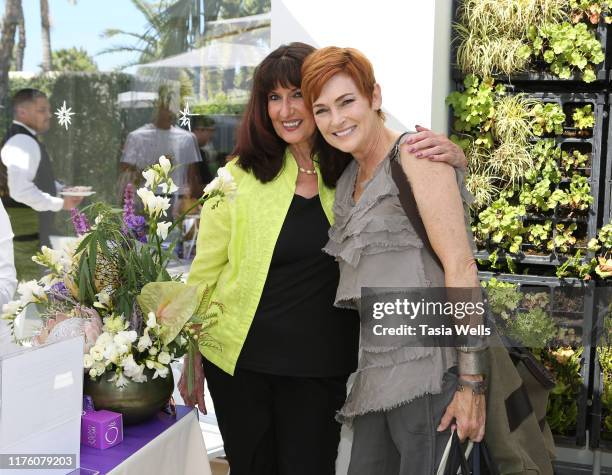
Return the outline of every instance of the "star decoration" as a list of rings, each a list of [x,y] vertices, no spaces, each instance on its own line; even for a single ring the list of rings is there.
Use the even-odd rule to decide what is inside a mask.
[[[190,111],[188,103],[186,103],[184,109],[179,112],[179,122],[181,126],[185,126],[185,124],[188,128],[190,132],[191,130],[190,117]]]
[[[72,108],[66,108],[66,101],[64,101],[62,107],[57,109],[55,115],[57,116],[59,125],[65,127],[67,131],[70,124],[71,126],[71,116],[76,114],[71,112]]]

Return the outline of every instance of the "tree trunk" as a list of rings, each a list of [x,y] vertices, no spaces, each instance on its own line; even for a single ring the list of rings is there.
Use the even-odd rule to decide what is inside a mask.
[[[51,41],[50,36],[50,28],[49,7],[48,0],[40,0],[41,21],[42,33],[42,69],[45,73],[52,69]]]
[[[18,23],[17,25],[19,33],[18,36],[18,43],[16,48],[15,57],[15,70],[19,71],[23,71],[24,52],[25,54],[26,41],[25,22],[22,3],[19,0]]]
[[[9,89],[9,82],[8,73],[10,68],[15,40],[15,34],[18,21],[18,16],[19,8],[21,4],[21,0],[5,0],[5,13],[2,25],[2,31],[0,39],[0,105],[6,106]]]

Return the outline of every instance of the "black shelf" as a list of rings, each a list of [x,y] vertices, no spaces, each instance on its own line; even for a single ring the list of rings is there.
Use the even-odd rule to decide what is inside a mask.
[[[479,272],[480,281],[487,281],[494,277],[499,281],[517,284],[520,290],[530,292],[530,291],[547,292],[549,296],[549,304],[547,311],[559,326],[566,327],[559,318],[559,309],[563,307],[559,305],[560,291],[576,294],[582,298],[581,311],[577,312],[574,308],[573,313],[582,315],[582,319],[578,319],[572,327],[579,329],[582,350],[580,375],[583,382],[579,393],[577,403],[578,411],[575,430],[571,434],[559,435],[554,435],[556,445],[571,447],[586,447],[586,433],[591,401],[590,397],[592,382],[591,357],[594,322],[593,317],[595,286],[593,282],[586,282],[577,278],[557,279],[559,278],[533,275],[521,275],[486,272]]]

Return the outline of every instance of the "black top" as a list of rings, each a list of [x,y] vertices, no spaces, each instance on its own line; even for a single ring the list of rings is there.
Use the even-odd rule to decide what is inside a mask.
[[[346,375],[356,369],[359,333],[359,319],[357,311],[335,308],[333,304],[339,279],[339,268],[333,258],[323,253],[322,249],[327,242],[329,225],[318,196],[308,199],[295,194],[278,238],[260,301],[236,367],[272,374],[306,377],[328,377]]]

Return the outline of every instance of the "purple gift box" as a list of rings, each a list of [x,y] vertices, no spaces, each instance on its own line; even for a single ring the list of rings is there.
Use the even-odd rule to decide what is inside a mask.
[[[122,416],[120,413],[104,410],[90,412],[86,411],[82,416],[81,431],[81,444],[103,450],[118,444],[123,440],[123,431]]]

